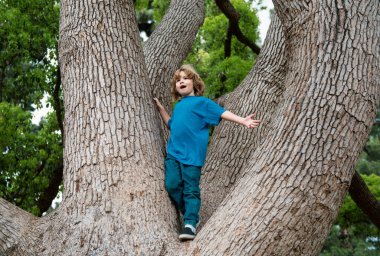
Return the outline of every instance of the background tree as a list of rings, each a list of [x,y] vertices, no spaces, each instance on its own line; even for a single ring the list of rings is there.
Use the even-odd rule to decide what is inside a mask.
[[[123,2],[116,1],[93,3],[76,6],[77,2],[63,1],[61,7],[60,65],[65,94],[65,191],[63,203],[60,209],[46,217],[37,219],[0,199],[1,248],[3,252],[16,255],[31,254],[180,254],[237,254],[286,253],[315,254],[320,250],[339,208],[352,176],[354,163],[370,130],[378,100],[378,52],[374,46],[378,45],[378,1],[370,1],[336,6],[332,3],[275,2],[276,12],[268,37],[255,66],[240,85],[224,102],[230,109],[237,108],[239,114],[256,109],[266,122],[260,130],[250,134],[224,123],[214,132],[206,171],[207,183],[203,186],[210,191],[206,203],[205,224],[195,241],[188,246],[177,242],[175,229],[176,217],[162,186],[162,162],[164,146],[158,128],[160,123],[151,100],[154,93],[168,97],[166,86],[173,70],[182,62],[194,41],[196,32],[203,20],[203,3],[191,1],[173,1],[162,21],[145,44],[141,46],[131,1]],[[228,166],[223,158],[221,171],[227,183],[221,183],[212,170],[224,152],[217,149],[220,142],[235,149]],[[213,198],[211,185],[227,184],[218,188],[221,196]],[[361,21],[366,24],[366,38],[358,37],[361,26]],[[364,14],[365,21],[357,17],[359,11]],[[349,104],[353,102],[360,102],[359,108]],[[253,152],[251,146],[259,148]],[[235,144],[231,139],[234,133]]]
[[[55,1],[38,0],[24,1],[0,1],[0,103],[1,137],[0,172],[1,181],[0,188],[0,196],[39,216],[49,208],[53,199],[57,194],[59,186],[62,180],[62,140],[61,135],[63,131],[60,84],[57,63],[57,47],[59,12],[59,4]],[[29,113],[37,107],[41,107],[41,98],[47,93],[52,96],[47,100],[56,112],[46,118],[38,125],[33,125],[31,121],[32,115]]]
[[[368,139],[368,141],[358,161],[357,168],[360,173],[368,175],[375,174],[379,176],[380,174],[380,109],[378,109],[378,114],[375,123]]]
[[[204,79],[206,85],[206,94],[212,98],[218,98],[236,88],[247,74],[255,61],[256,55],[249,47],[238,40],[236,36],[233,36],[229,23],[229,19],[222,13],[214,1],[207,1],[206,16],[205,22],[199,31],[191,54],[187,57],[186,62],[193,64]],[[236,10],[240,15],[239,26],[242,30],[244,34],[248,36],[249,41],[254,43],[259,41],[258,29],[259,21],[255,10],[252,5],[252,1],[248,2],[239,0],[231,1],[231,3]]]
[[[350,190],[350,195],[347,195],[338,215],[337,219],[322,252],[322,255],[378,255],[380,251],[380,229],[373,224],[362,210],[356,204],[351,197],[361,195],[353,195]],[[380,189],[379,163],[380,159],[379,126],[377,121],[380,116],[379,110],[376,120],[364,149],[359,158],[356,169],[358,171],[374,197],[377,201],[377,206],[369,203],[365,208],[373,208],[378,209],[380,202]],[[375,211],[378,217],[379,210]]]
[[[331,231],[322,251],[321,255],[339,255],[343,256],[354,255],[378,255],[380,251],[380,242],[379,240],[380,234],[379,230],[357,206],[349,194],[345,200],[341,208],[337,219]],[[372,193],[376,196],[377,200],[380,200],[380,177],[375,174],[368,175],[363,174],[362,176]]]

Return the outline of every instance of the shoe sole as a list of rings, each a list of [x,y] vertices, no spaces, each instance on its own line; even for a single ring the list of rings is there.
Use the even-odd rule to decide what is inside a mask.
[[[179,239],[182,241],[189,240],[193,240],[195,237],[195,235],[185,234],[181,234],[180,236],[179,234]]]

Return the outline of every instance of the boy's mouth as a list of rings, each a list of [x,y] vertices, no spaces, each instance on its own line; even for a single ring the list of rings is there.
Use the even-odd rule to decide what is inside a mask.
[[[186,85],[182,85],[181,84],[180,89],[182,89],[186,88]]]

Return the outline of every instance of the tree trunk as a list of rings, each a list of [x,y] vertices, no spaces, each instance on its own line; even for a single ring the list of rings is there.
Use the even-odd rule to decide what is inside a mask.
[[[319,1],[302,2],[286,1],[274,1],[275,8],[284,29],[286,58],[287,58],[284,84],[285,90],[271,120],[269,132],[243,167],[238,182],[206,223],[197,239],[194,249],[202,255],[218,252],[217,254],[280,255],[315,255],[320,251],[349,186],[352,175],[353,167],[371,128],[379,99],[379,1],[364,1],[347,3]],[[234,167],[239,150],[235,150],[225,161]],[[227,185],[232,182],[228,179],[240,170],[232,168],[227,173],[232,175],[226,177]],[[253,105],[242,94],[241,101],[247,101],[246,107]],[[210,154],[220,154],[220,150],[215,152],[210,149]],[[239,140],[242,145],[249,139],[248,135],[245,140]],[[224,144],[224,151],[228,151],[229,145]]]
[[[144,44],[144,50],[145,60],[151,88],[154,97],[158,98],[166,109],[170,112],[172,108],[171,101],[171,95],[170,80],[175,71],[186,57],[190,50],[196,38],[196,34],[204,19],[205,10],[203,0],[193,1],[195,0],[173,0],[170,5],[164,18],[149,38]],[[164,141],[166,142],[169,132],[163,122],[161,122],[161,129],[164,133]]]
[[[212,140],[203,186],[205,217],[207,221],[193,242],[179,244],[177,237],[177,217],[163,186],[163,142],[158,115],[152,101],[152,85],[157,85],[154,75],[147,70],[148,62],[158,67],[156,56],[147,62],[149,49],[153,52],[165,54],[165,47],[178,47],[178,56],[173,52],[163,59],[162,69],[163,79],[156,93],[168,95],[163,86],[171,75],[167,71],[175,69],[189,47],[173,41],[161,44],[159,39],[143,51],[138,32],[132,0],[83,1],[61,0],[60,63],[65,106],[64,195],[62,204],[58,210],[42,218],[36,218],[0,199],[0,253],[8,255],[290,255],[317,255],[321,248],[351,181],[353,167],[371,127],[379,98],[379,0],[354,2],[280,1],[274,3],[277,15],[256,66],[236,92],[228,97],[226,107],[242,115],[255,111],[264,122],[262,127],[253,131],[244,130],[231,124],[221,124]],[[173,2],[169,16],[176,17],[189,12],[190,25],[182,29],[190,32],[188,45],[203,17],[203,7],[188,9],[176,8],[180,2]],[[165,39],[171,25],[169,18],[160,29]],[[219,196],[211,187],[222,183]]]
[[[224,100],[224,107],[232,112],[242,116],[246,116],[252,113],[256,113],[256,118],[261,119],[262,123],[260,129],[249,130],[230,122],[222,122],[214,131],[208,153],[206,163],[203,169],[204,174],[202,180],[202,224],[209,219],[211,215],[242,175],[242,169],[268,132],[276,127],[271,127],[271,118],[280,100],[283,90],[283,85],[286,72],[286,65],[284,36],[281,23],[277,16],[273,15],[271,23],[263,47],[254,67],[239,87]]]

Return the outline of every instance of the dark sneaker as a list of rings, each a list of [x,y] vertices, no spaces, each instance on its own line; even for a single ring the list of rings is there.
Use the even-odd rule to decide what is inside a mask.
[[[192,231],[190,227],[184,227],[180,233],[179,238],[181,241],[192,240],[195,238],[196,234]]]

